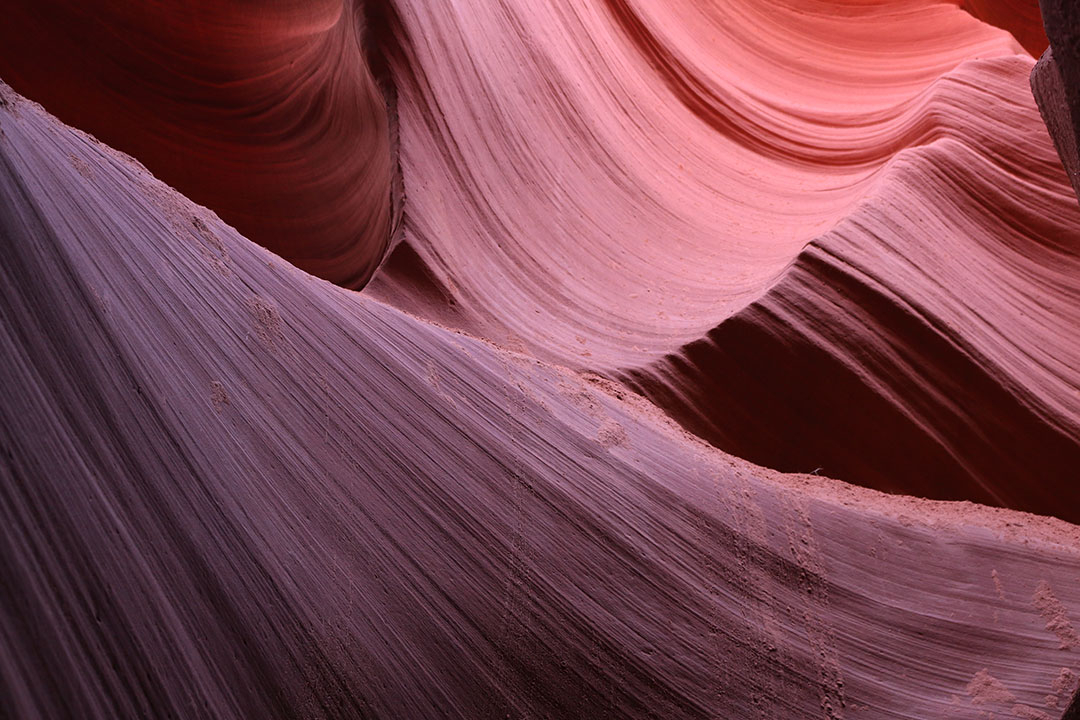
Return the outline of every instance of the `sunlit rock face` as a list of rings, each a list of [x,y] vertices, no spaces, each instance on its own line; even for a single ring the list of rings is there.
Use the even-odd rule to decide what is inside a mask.
[[[0,213],[0,568],[0,716],[19,718],[661,717],[666,718],[1067,718],[1080,680],[1080,418],[1080,210],[1070,180],[1076,147],[1070,3],[1049,1],[1045,34],[1034,2],[635,0],[134,3],[17,1],[0,23]]]
[[[398,91],[402,166],[408,193],[403,242],[370,287],[375,295],[415,313],[565,366],[615,379],[650,399],[691,431],[726,451],[787,472],[820,472],[875,488],[945,499],[967,499],[1080,519],[1079,384],[1080,213],[1027,85],[1034,61],[1010,35],[951,5],[928,3],[650,3],[613,0],[596,4],[405,3],[399,9],[402,50],[390,62]]]

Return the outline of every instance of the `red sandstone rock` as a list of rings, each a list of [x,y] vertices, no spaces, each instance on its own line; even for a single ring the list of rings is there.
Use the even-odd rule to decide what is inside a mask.
[[[995,25],[1009,31],[1032,56],[1037,58],[1047,49],[1048,41],[1043,25],[1037,0],[963,0],[962,7],[976,17],[990,24]]]
[[[5,244],[0,289],[4,459],[0,556],[5,562],[3,684],[15,717],[173,717],[514,716],[815,717],[980,717],[983,712],[1042,711],[1046,697],[1062,695],[1061,667],[1077,669],[1076,650],[1062,647],[1080,617],[1080,535],[1073,525],[1015,512],[886,496],[818,477],[778,475],[712,449],[668,423],[656,409],[611,385],[432,326],[372,300],[309,277],[154,180],[144,169],[4,90],[0,122],[0,234]]]
[[[225,219],[164,185],[137,162],[55,119],[0,84],[0,547],[0,715],[18,717],[384,717],[1053,718],[1075,715],[1080,659],[1080,528],[1065,521],[1080,518],[1080,211],[1027,86],[1035,34],[1007,0],[964,4],[918,0],[646,3],[639,0],[329,3],[49,3],[16,2],[0,27],[0,71],[56,112],[111,140]],[[361,284],[382,263],[364,294],[325,283]],[[857,486],[961,501],[936,502]]]
[[[781,470],[822,473],[885,490],[945,499],[970,499],[1080,520],[1080,312],[1080,214],[1027,86],[1033,62],[1011,37],[950,5],[908,2],[824,4],[814,13],[801,3],[652,3],[612,0],[599,4],[401,3],[403,49],[390,65],[399,90],[403,172],[409,192],[403,243],[370,288],[375,295],[417,314],[563,365],[624,381],[719,448]]]
[[[152,170],[196,200],[213,206],[229,223],[308,271],[344,285],[362,285],[371,275],[387,247],[390,230],[390,162],[386,105],[364,57],[365,20],[363,12],[342,0],[225,0],[110,2],[66,2],[62,0],[19,0],[5,5],[0,26],[0,77],[45,105],[63,119],[136,156]]]

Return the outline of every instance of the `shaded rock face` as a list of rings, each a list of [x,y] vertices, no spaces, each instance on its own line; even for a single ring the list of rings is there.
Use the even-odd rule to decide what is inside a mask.
[[[1042,12],[1051,44],[1033,70],[1031,76],[1031,87],[1060,157],[1079,200],[1080,196],[1080,78],[1080,9],[1072,2],[1057,0],[1042,0]]]
[[[1028,53],[1037,58],[1047,49],[1048,41],[1043,25],[1038,0],[964,0],[960,6],[982,21],[1002,28],[1010,32],[1025,49]]]
[[[16,89],[38,100],[63,119],[138,157],[153,171],[198,202],[212,206],[230,224],[307,271],[342,285],[360,286],[370,277],[387,247],[390,230],[390,181],[392,176],[386,103],[367,61],[367,19],[363,6],[340,0],[250,2],[246,0],[129,3],[34,1],[8,3],[0,29],[0,75]]]
[[[1080,667],[1080,377],[1080,210],[1059,156],[1072,116],[1065,63],[1040,53],[1030,2],[696,2],[690,0],[381,2],[377,3],[15,3],[4,19],[0,93],[0,569],[0,716],[22,718],[273,717],[1058,718],[1075,714]],[[1055,141],[1028,91],[1029,74]],[[1055,58],[1062,36],[1047,22]]]
[[[1078,691],[1068,709],[1062,718],[1062,720],[1080,720],[1080,693]]]
[[[1033,94],[1037,100],[1041,114],[1054,143],[1063,166],[1080,201],[1080,155],[1077,150],[1078,135],[1061,67],[1055,60],[1052,49],[1047,49],[1032,71],[1030,79]]]

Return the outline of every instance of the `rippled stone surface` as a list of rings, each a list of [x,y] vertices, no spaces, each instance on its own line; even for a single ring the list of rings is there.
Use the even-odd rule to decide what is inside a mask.
[[[1080,678],[1080,279],[1080,208],[1068,178],[1069,88],[1054,26],[1049,54],[1034,4],[1010,0],[769,3],[617,0],[317,3],[65,3],[16,2],[0,27],[0,132],[0,561],[0,715],[19,718],[372,717],[1064,718]]]

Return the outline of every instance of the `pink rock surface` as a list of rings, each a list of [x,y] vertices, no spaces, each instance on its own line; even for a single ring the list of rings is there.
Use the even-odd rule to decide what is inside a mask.
[[[1074,622],[1080,620],[1080,530],[1063,522],[1010,511],[887,496],[818,477],[780,475],[719,452],[679,430],[656,409],[615,386],[440,328],[306,275],[153,179],[144,169],[5,90],[0,118],[0,219],[5,257],[1,287],[4,456],[0,557],[5,561],[3,683],[6,705],[18,717],[214,716],[219,717],[465,716],[982,717],[986,711],[1046,716],[1067,701],[1080,665]]]
[[[270,717],[1058,718],[1075,716],[1080,665],[1080,415],[1080,208],[1027,84],[1038,49],[1028,3],[912,0],[729,2],[604,0],[306,3],[16,3],[0,25],[0,75],[102,141],[65,125],[0,82],[0,628],[0,718]]]
[[[1080,520],[1080,310],[1080,213],[1027,85],[1034,61],[1007,35],[951,5],[917,2],[819,4],[736,2],[714,5],[613,1],[595,4],[404,3],[399,13],[404,47],[391,64],[399,94],[403,170],[408,191],[404,243],[373,282],[372,293],[403,308],[563,365],[624,381],[722,449],[784,471],[815,471],[881,489],[946,499],[972,499]]]

